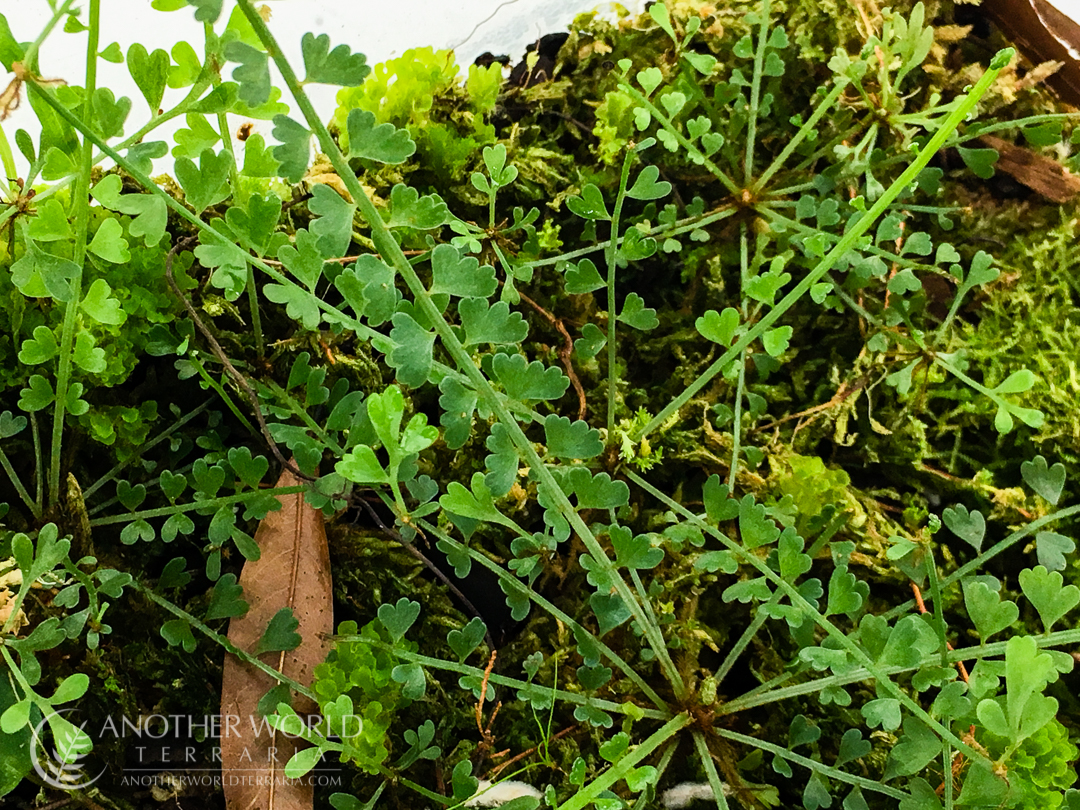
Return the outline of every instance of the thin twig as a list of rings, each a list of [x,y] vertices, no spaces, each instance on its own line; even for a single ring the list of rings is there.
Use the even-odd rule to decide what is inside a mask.
[[[494,666],[497,654],[497,650],[492,647],[490,655],[489,661],[485,669],[482,681],[480,693],[475,712],[478,730],[486,742],[491,729],[485,731],[482,722],[483,707],[485,702],[489,678]]]
[[[534,753],[538,750],[539,746],[535,746],[522,752],[508,760],[495,766],[489,771],[488,776],[489,780],[493,781],[498,774],[507,767],[517,762]],[[548,743],[563,737],[579,728],[581,725],[576,723],[551,736],[548,741]]]
[[[965,485],[970,487],[975,485],[973,481],[956,476],[934,468],[920,461],[919,468],[923,471],[932,474],[961,485]],[[1021,507],[1013,507],[1022,517],[1028,520],[1034,520],[1036,516],[1029,511]]]
[[[561,319],[559,319],[526,295],[518,291],[519,298],[529,305],[551,323],[563,337],[565,343],[558,351],[558,355],[577,394],[579,403],[578,419],[583,420],[586,415],[587,402],[583,387],[574,370],[571,358],[574,346],[573,341]]]
[[[785,422],[824,411],[841,404],[849,398],[863,389],[869,383],[869,378],[861,378],[852,383],[843,382],[833,397],[829,401],[796,413],[790,414],[763,425],[757,426],[754,431],[762,431],[771,429]]]
[[[483,732],[484,738],[484,742],[489,748],[493,743],[495,738],[491,730],[494,724],[498,714],[503,704],[502,701],[498,701],[496,704],[491,716],[488,721],[487,725]]]
[[[919,586],[914,582],[910,582],[916,604],[920,614],[925,614],[929,612],[926,607]],[[956,664],[958,671],[962,679],[965,683],[969,683],[969,675],[963,661],[957,661]],[[955,648],[946,639],[946,646],[948,650],[955,651]]]
[[[465,595],[457,588],[447,575],[436,566],[412,543],[406,542],[397,531],[387,526],[370,503],[361,496],[352,501],[358,502],[363,506],[378,528],[387,536],[405,548],[405,550],[417,559],[444,584],[471,614],[483,622],[483,617],[477,609]],[[485,621],[485,640],[491,650],[495,650],[495,644]]]
[[[194,323],[210,345],[212,351],[229,375],[249,400],[265,441],[279,463],[299,479],[311,482],[319,480],[303,472],[291,461],[284,457],[270,433],[264,418],[257,396],[246,379],[233,365],[214,336],[203,323],[189,300],[180,289],[173,276],[172,265],[175,254],[196,242],[196,237],[188,237],[178,241],[168,253],[165,264],[165,277],[173,292],[184,306]]]

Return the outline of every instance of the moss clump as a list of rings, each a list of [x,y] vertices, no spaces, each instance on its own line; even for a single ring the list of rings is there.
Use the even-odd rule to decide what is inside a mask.
[[[1011,792],[1008,807],[1024,810],[1053,810],[1062,806],[1065,800],[1065,791],[1077,783],[1076,764],[1080,751],[1070,738],[1068,729],[1057,719],[1053,719],[1025,740],[1007,762],[1008,776]],[[995,759],[1004,753],[1005,745],[1001,740],[988,745],[988,751]]]

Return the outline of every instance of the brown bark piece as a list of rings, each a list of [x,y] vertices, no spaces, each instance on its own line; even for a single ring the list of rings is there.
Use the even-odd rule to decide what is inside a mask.
[[[1080,106],[1080,26],[1046,0],[983,0],[980,7],[1021,50],[1030,61],[1036,64],[1049,61],[1063,62],[1061,69],[1046,80],[1059,93],[1064,101],[1074,106]]]
[[[1015,145],[994,136],[984,135],[979,139],[984,145],[997,151],[1000,157],[994,166],[1025,186],[1035,191],[1050,201],[1061,204],[1074,199],[1080,192],[1080,179],[1059,163],[1030,149]]]
[[[332,586],[326,533],[322,513],[306,503],[302,492],[278,497],[283,507],[266,515],[254,537],[262,553],[259,560],[246,562],[239,580],[250,608],[245,615],[231,620],[227,638],[240,649],[253,655],[272,617],[282,608],[291,608],[299,624],[296,630],[304,640],[293,651],[265,653],[259,659],[307,687],[312,681],[314,667],[323,661],[331,644],[326,637],[333,632]],[[223,785],[228,810],[310,810],[313,805],[313,789],[306,779],[291,782],[284,777],[284,767],[297,749],[294,741],[271,729],[257,711],[258,701],[277,683],[271,677],[228,653],[223,668],[221,749]],[[301,717],[318,710],[306,697],[293,695],[293,707]],[[277,483],[278,488],[302,483],[286,470]],[[230,717],[239,718],[230,728]]]

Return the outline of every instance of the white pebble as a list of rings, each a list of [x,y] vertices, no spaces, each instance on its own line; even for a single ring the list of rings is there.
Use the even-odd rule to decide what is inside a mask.
[[[525,783],[517,781],[504,781],[494,785],[486,780],[479,780],[477,794],[464,803],[466,807],[496,807],[517,798],[525,797],[542,798],[542,794],[534,787]]]
[[[689,806],[692,802],[700,800],[706,801],[714,799],[711,786],[707,783],[681,783],[663,792],[660,799],[667,810],[680,810]],[[731,795],[730,787],[724,783],[723,790],[725,795]]]

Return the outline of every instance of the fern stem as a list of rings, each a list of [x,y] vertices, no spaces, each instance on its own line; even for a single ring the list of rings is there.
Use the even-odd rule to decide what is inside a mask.
[[[60,499],[60,479],[63,433],[72,373],[75,336],[78,324],[84,264],[86,260],[90,207],[86,202],[89,192],[93,158],[92,141],[84,137],[82,144],[82,160],[73,200],[83,202],[78,205],[74,230],[74,245],[72,259],[75,269],[69,284],[68,300],[65,307],[59,351],[59,363],[57,372],[51,443],[48,498],[50,506],[55,505]],[[88,15],[88,40],[87,44],[85,94],[82,110],[83,120],[92,121],[93,99],[95,94],[100,27],[100,0],[90,0]]]
[[[619,189],[611,221],[611,235],[606,252],[608,270],[606,282],[607,294],[607,358],[608,362],[607,377],[607,437],[609,444],[615,441],[615,420],[617,385],[617,363],[616,338],[617,316],[616,291],[617,247],[619,229],[619,223],[628,180],[630,167],[634,154],[633,150],[628,149],[621,172]]]
[[[760,107],[760,94],[764,71],[765,53],[767,46],[771,7],[771,0],[764,0],[758,13],[760,17],[760,27],[757,48],[755,53],[748,116],[746,142],[744,157],[744,186],[749,187],[753,178],[757,123]]]
[[[685,696],[686,686],[670,655],[660,629],[650,622],[644,610],[595,537],[559,485],[503,399],[496,394],[490,382],[477,366],[435,304],[423,283],[389,230],[316,111],[274,37],[254,7],[249,2],[240,2],[238,6],[272,56],[284,80],[314,133],[324,154],[328,157],[371,229],[371,238],[380,255],[396,269],[414,296],[415,303],[433,326],[445,349],[507,431],[512,442],[552,499],[553,504],[576,532],[599,567],[610,577],[616,591],[639,624],[677,700]]]

